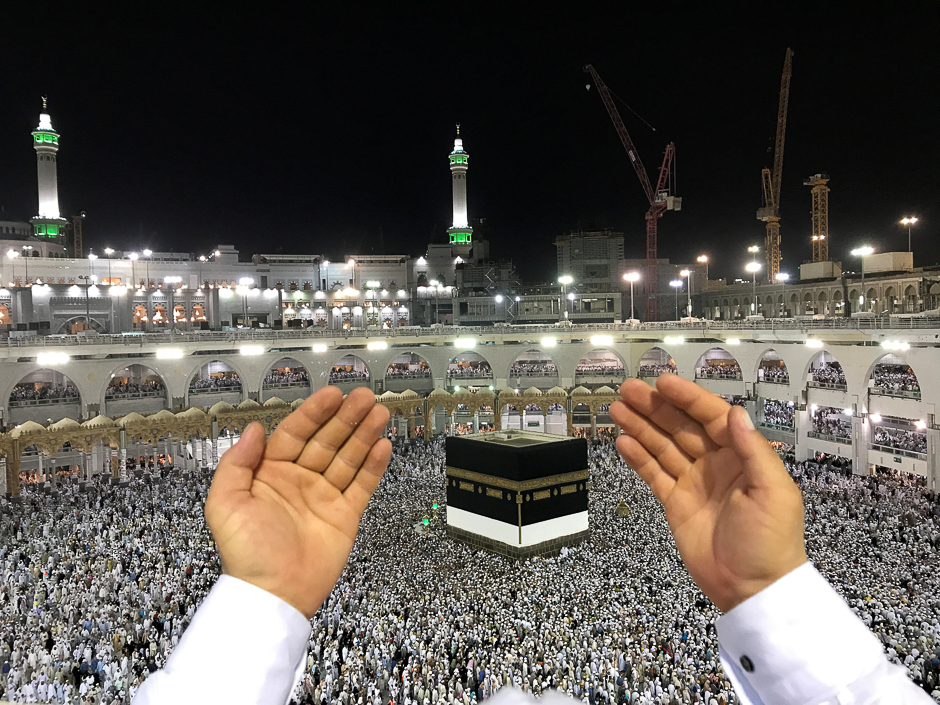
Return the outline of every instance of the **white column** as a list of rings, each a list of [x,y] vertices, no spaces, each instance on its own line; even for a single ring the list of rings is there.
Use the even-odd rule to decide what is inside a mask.
[[[478,434],[479,430],[479,411],[475,411],[473,418],[473,432]]]

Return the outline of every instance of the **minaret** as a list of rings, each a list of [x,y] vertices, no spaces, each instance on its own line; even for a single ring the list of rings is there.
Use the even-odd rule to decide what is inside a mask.
[[[450,168],[452,173],[453,195],[453,225],[448,231],[449,241],[455,254],[460,255],[469,254],[472,243],[472,229],[469,225],[468,215],[466,178],[468,169],[468,155],[463,149],[462,140],[459,136],[459,123],[457,129],[457,136],[454,143],[454,149],[449,156]]]
[[[43,97],[43,111],[40,115],[38,127],[32,132],[34,148],[37,154],[38,194],[38,215],[31,219],[36,237],[50,239],[64,238],[66,220],[60,216],[57,191],[57,173],[56,156],[59,146],[59,136],[53,129],[50,116],[47,112],[47,99]]]

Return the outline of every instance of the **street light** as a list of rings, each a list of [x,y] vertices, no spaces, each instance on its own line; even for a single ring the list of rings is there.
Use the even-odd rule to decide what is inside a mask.
[[[149,290],[150,286],[149,269],[149,265],[152,258],[152,250],[148,249],[144,249],[143,252],[144,256],[148,258],[146,265],[147,289]]]
[[[79,275],[79,279],[85,280],[85,302],[86,306],[85,317],[85,330],[87,331],[90,327],[89,289],[93,280],[93,275]]]
[[[254,279],[251,277],[241,277],[238,281],[237,293],[241,293],[243,296],[243,302],[244,306],[243,313],[243,324],[245,328],[250,328],[248,317],[249,317],[249,313],[248,294],[252,285],[254,284]]]
[[[562,315],[562,310],[564,310],[564,318],[567,318],[567,304],[564,303],[566,290],[566,286],[571,284],[573,281],[573,277],[569,275],[563,275],[558,278],[558,282],[561,286],[561,294],[559,310],[560,319]]]
[[[692,315],[691,300],[691,285],[692,287],[691,271],[688,269],[684,269],[680,271],[680,276],[688,279],[687,294],[687,315],[690,319]]]
[[[709,257],[703,254],[697,257],[697,262],[705,265],[705,270],[706,290],[708,285],[708,265]]]
[[[757,311],[756,292],[756,272],[761,269],[761,264],[755,261],[752,261],[746,265],[746,270],[752,273],[752,310],[756,316]],[[752,251],[751,247],[748,251]],[[757,247],[753,249],[756,251]]]
[[[630,319],[634,321],[634,284],[640,277],[639,272],[634,271],[623,274],[623,278],[630,283],[631,301]]]
[[[31,253],[34,248],[32,245],[25,245],[22,249],[26,251],[24,257],[25,273],[25,277],[27,286],[29,285],[28,264]]]
[[[136,252],[133,252],[128,255],[128,257],[132,262],[132,283],[134,288],[137,288],[136,280],[135,267],[134,263],[137,261],[139,256]]]
[[[785,312],[786,308],[785,285],[786,282],[789,278],[790,274],[783,272],[779,272],[775,275],[775,279],[781,283],[782,287],[782,297],[783,299],[781,307],[781,316],[783,316]]]
[[[98,256],[92,253],[88,253],[88,258],[90,266],[90,273],[92,280],[96,280],[94,273],[94,263],[98,258]]]
[[[865,257],[872,254],[874,252],[874,248],[870,246],[864,246],[852,250],[851,253],[853,256],[857,256],[861,258],[861,265],[862,269],[861,274],[861,290],[859,298],[859,305],[862,306],[868,307],[865,298],[864,282],[865,270]]]
[[[908,238],[909,252],[912,252],[911,245],[911,226],[918,222],[918,218],[912,216],[908,217],[903,217],[900,223],[907,226],[908,234]]]
[[[11,261],[11,279],[15,280],[15,269],[14,262],[16,258],[20,256],[20,253],[12,249],[10,249],[7,254]]]
[[[113,282],[111,272],[111,257],[114,253],[113,249],[107,246],[104,250],[108,260],[108,284],[113,286]]]
[[[682,285],[682,280],[675,279],[670,281],[670,286],[674,288],[675,296],[675,313],[676,321],[678,321],[678,292]]]

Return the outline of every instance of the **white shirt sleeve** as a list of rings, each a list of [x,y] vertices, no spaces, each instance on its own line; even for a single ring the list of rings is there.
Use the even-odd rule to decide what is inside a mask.
[[[908,679],[905,670],[889,663],[879,642],[811,563],[807,562],[719,618],[716,623],[721,660],[740,700],[746,705],[794,705],[935,704],[933,699]]]
[[[147,678],[134,698],[133,705],[204,705],[208,703],[224,703],[228,705],[285,705],[303,670],[311,624],[298,610],[273,594],[234,577],[222,575],[204,600],[164,667]]]

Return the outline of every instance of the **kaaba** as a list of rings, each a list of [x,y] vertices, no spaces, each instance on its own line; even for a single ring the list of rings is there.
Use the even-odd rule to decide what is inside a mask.
[[[446,438],[447,536],[471,546],[516,559],[556,554],[562,547],[577,544],[589,535],[587,443],[585,439],[520,430],[506,430]]]

